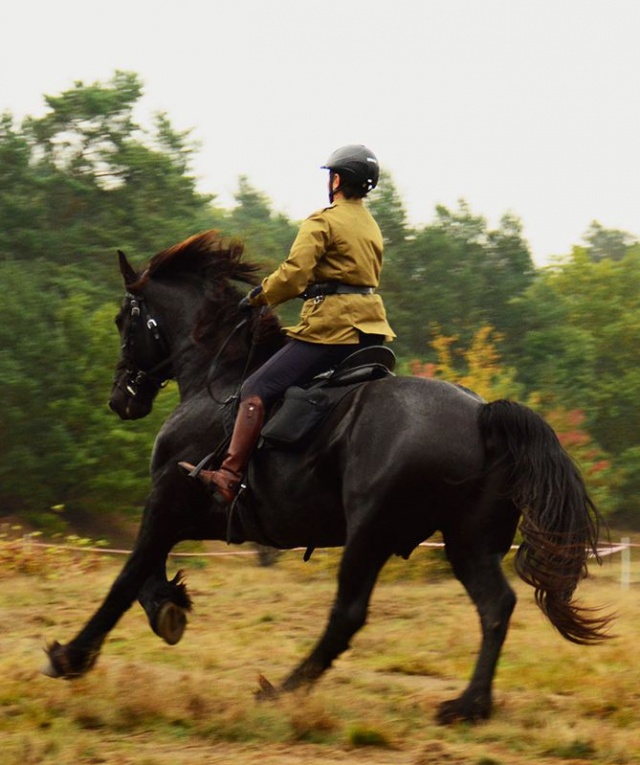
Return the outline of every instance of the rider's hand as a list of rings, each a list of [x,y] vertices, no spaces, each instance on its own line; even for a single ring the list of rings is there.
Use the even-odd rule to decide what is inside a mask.
[[[247,312],[251,310],[252,306],[257,305],[260,301],[255,300],[261,295],[263,290],[262,286],[258,285],[251,290],[247,295],[240,300],[238,304],[238,310],[241,312]]]
[[[255,287],[248,293],[247,298],[250,303],[253,303],[258,296],[263,292],[263,288],[261,284]]]

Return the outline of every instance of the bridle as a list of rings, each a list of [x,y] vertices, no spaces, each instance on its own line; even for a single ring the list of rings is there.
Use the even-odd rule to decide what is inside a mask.
[[[123,334],[121,349],[121,361],[116,370],[114,381],[114,385],[124,392],[130,400],[151,402],[157,394],[175,375],[172,363],[176,354],[171,352],[169,344],[158,323],[149,310],[143,296],[128,291],[125,298],[129,301],[128,310],[128,321]],[[217,403],[224,406],[235,403],[239,395],[239,389],[222,401],[217,400],[212,390],[212,382],[217,370],[218,362],[235,334],[250,321],[247,314],[234,326],[221,346],[211,364],[207,378],[207,389],[211,398]],[[253,335],[250,349],[241,378],[241,383],[245,378],[254,356],[256,341]],[[140,347],[146,352],[146,359],[158,359],[157,363],[146,364],[140,361]]]
[[[175,376],[172,366],[173,357],[168,343],[157,322],[150,313],[143,297],[127,291],[126,298],[129,302],[129,320],[124,333],[121,349],[122,361],[119,369],[116,373],[116,382],[121,376],[120,369],[124,367],[125,375],[124,389],[130,398],[135,399],[144,391],[151,398]],[[139,346],[141,342],[146,346],[150,359],[159,358],[158,362],[146,369],[134,358],[139,352]]]

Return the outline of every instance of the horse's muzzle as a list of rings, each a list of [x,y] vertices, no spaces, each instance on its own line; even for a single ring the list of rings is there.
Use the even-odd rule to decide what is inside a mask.
[[[135,398],[130,395],[125,391],[116,386],[113,391],[110,399],[108,403],[109,408],[117,414],[122,420],[133,420],[140,419],[148,415],[152,408],[152,401]]]

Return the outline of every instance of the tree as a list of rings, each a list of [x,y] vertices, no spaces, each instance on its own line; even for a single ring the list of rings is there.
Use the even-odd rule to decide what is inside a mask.
[[[128,510],[141,502],[148,489],[148,459],[156,431],[176,401],[176,392],[163,394],[150,417],[135,423],[121,424],[106,406],[120,341],[113,325],[115,303],[94,308],[94,299],[75,267],[52,269],[43,263],[0,262],[0,349],[0,395],[3,405],[0,415],[0,514],[20,515],[45,527],[60,517],[52,508],[107,510]]]
[[[0,259],[12,257],[21,252],[33,252],[38,246],[38,226],[39,203],[33,204],[35,200],[39,200],[36,177],[31,164],[32,149],[26,136],[15,126],[12,116],[5,112],[0,119]]]
[[[52,506],[120,506],[140,500],[146,489],[147,457],[161,418],[166,415],[176,396],[164,395],[152,417],[123,427],[107,410],[106,404],[119,341],[112,322],[116,309],[112,301],[122,288],[114,257],[116,246],[147,257],[198,230],[226,220],[224,215],[210,206],[211,197],[197,193],[189,166],[194,149],[187,132],[175,132],[165,114],[156,116],[151,130],[144,131],[133,120],[133,110],[143,90],[136,75],[118,72],[109,83],[86,86],[79,82],[61,95],[45,97],[49,110],[44,117],[27,119],[19,127],[8,113],[0,118],[0,399],[0,512],[26,514],[46,521]],[[133,449],[138,459],[122,460],[123,444]]]
[[[393,258],[394,248],[403,244],[407,236],[411,233],[407,225],[407,214],[403,202],[390,174],[382,169],[377,187],[367,197],[369,206],[383,234],[387,258]]]
[[[238,188],[234,196],[236,204],[228,219],[228,227],[245,242],[245,248],[248,257],[264,264],[266,272],[273,270],[287,256],[298,229],[284,215],[273,213],[271,202],[266,194],[254,188],[246,176],[241,175],[238,180]]]
[[[273,211],[271,202],[268,196],[254,187],[246,176],[241,175],[238,180],[238,188],[235,194],[236,205],[228,217],[226,224],[228,230],[243,240],[245,247],[245,257],[261,265],[264,276],[276,269],[288,254],[297,232],[297,228],[284,214],[278,214]],[[295,323],[299,308],[294,301],[289,301],[275,309],[285,325]]]
[[[0,400],[0,512],[48,513],[51,506],[106,508],[138,503],[146,489],[146,459],[159,424],[175,402],[176,391],[162,392],[151,417],[135,423],[121,423],[104,407],[119,343],[111,322],[122,286],[113,256],[116,248],[126,249],[139,261],[201,229],[215,227],[246,240],[247,257],[262,264],[266,275],[288,254],[297,226],[273,209],[270,199],[241,175],[233,211],[216,209],[213,197],[199,193],[190,169],[196,146],[188,131],[176,131],[165,114],[158,114],[146,130],[133,117],[143,90],[137,75],[118,71],[108,83],[79,83],[57,96],[46,96],[47,113],[17,125],[9,113],[0,116]],[[640,498],[640,417],[637,406],[640,389],[637,349],[640,338],[640,246],[627,234],[593,223],[585,238],[587,246],[574,249],[570,257],[536,273],[519,219],[508,212],[494,230],[462,200],[455,210],[439,205],[432,223],[416,230],[408,226],[404,205],[391,177],[384,174],[368,202],[383,231],[386,253],[381,285],[391,322],[399,336],[393,348],[400,357],[420,359],[416,373],[438,371],[488,396],[513,395],[552,415],[569,433],[579,412],[580,427],[612,464],[597,475],[603,483],[625,471],[625,498],[619,505],[633,508]],[[285,308],[285,324],[299,309],[293,302]],[[509,365],[501,365],[496,350],[498,340]],[[581,459],[593,449],[583,438]],[[122,458],[123,451],[137,456],[132,460]]]
[[[640,373],[637,350],[640,344],[640,246],[629,247],[622,259],[605,258],[595,261],[586,248],[575,247],[569,258],[543,271],[521,299],[519,309],[522,322],[522,347],[517,359],[519,377],[529,390],[543,390],[545,397],[583,411],[589,432],[611,457],[614,467],[626,473],[620,508],[635,506],[640,498],[640,465],[637,458],[640,435],[640,411],[637,404],[640,393]]]
[[[563,401],[568,407],[585,407],[585,393],[593,383],[598,352],[595,340],[591,332],[579,322],[570,321],[570,306],[559,294],[558,287],[549,271],[540,274],[523,294],[510,303],[514,325],[520,328],[520,341],[515,347],[509,346],[510,355],[518,370],[518,378],[527,392],[538,391],[540,396]]]
[[[6,114],[0,129],[0,154],[3,170],[0,179],[0,244],[5,256],[27,259],[43,256],[50,262],[69,264],[80,260],[90,263],[89,275],[107,280],[112,273],[111,262],[106,265],[105,253],[118,247],[150,255],[202,228],[215,227],[224,217],[211,206],[212,197],[198,193],[190,168],[191,158],[196,146],[190,141],[190,131],[175,132],[165,114],[155,115],[151,129],[143,130],[132,116],[143,89],[137,75],[118,71],[109,83],[86,85],[80,82],[58,96],[45,96],[48,112],[41,118],[27,118],[18,130]],[[17,206],[23,214],[13,215]]]
[[[412,374],[421,377],[437,377],[462,386],[488,401],[500,398],[519,398],[522,390],[517,381],[516,369],[502,365],[499,347],[503,339],[491,326],[486,325],[479,328],[473,337],[468,347],[457,346],[458,338],[438,335],[434,338],[432,345],[436,353],[436,362],[424,364],[414,360],[411,364]]]
[[[618,260],[622,259],[633,244],[637,243],[637,239],[627,232],[615,229],[606,229],[598,221],[593,221],[583,238],[587,245],[587,251],[591,260],[598,261],[607,258]]]
[[[66,296],[57,274],[42,263],[0,263],[0,302],[2,317],[0,324],[0,394],[3,404],[0,420],[1,441],[0,446],[0,506],[5,513],[46,511],[66,494],[69,479],[82,459],[81,451],[74,450],[71,432],[57,412],[72,399],[74,386],[79,384],[76,373],[70,374],[69,349],[60,314]]]
[[[604,516],[611,516],[620,510],[623,502],[622,496],[625,479],[624,471],[600,446],[588,430],[587,419],[581,409],[570,409],[560,406],[543,409],[545,419],[554,429],[560,442],[576,462],[582,473],[591,498]]]
[[[394,251],[394,256],[385,268],[385,291],[389,287],[388,297],[390,318],[399,336],[398,345],[402,352],[422,356],[427,353],[434,328],[445,335],[458,336],[462,342],[469,342],[479,326],[489,324],[505,335],[507,347],[518,342],[520,334],[514,323],[510,305],[513,298],[522,293],[533,279],[534,271],[528,246],[522,237],[522,225],[514,215],[504,215],[497,230],[489,230],[485,218],[473,214],[465,202],[461,201],[456,212],[439,205],[435,222],[418,231]]]

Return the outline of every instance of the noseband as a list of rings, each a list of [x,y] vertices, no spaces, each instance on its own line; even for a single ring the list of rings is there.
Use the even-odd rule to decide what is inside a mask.
[[[168,343],[157,322],[151,315],[143,297],[127,292],[126,297],[129,301],[129,322],[125,332],[121,349],[123,365],[125,369],[126,381],[124,385],[127,394],[134,400],[143,389],[151,398],[175,375],[171,366],[172,357]],[[136,349],[142,341],[147,347],[151,358],[160,358],[159,362],[143,370],[135,359]]]

